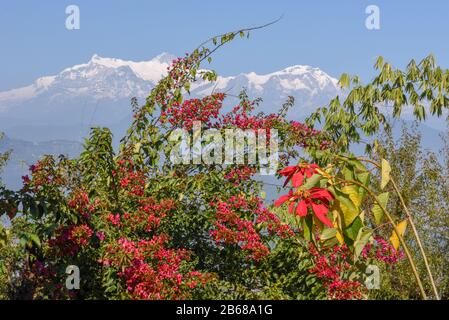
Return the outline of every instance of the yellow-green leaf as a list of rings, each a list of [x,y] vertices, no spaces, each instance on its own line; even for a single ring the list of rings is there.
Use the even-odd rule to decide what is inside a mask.
[[[353,208],[347,207],[343,202],[339,201],[339,205],[343,216],[344,225],[349,226],[359,214],[359,210],[358,210],[361,204],[361,198],[359,193],[357,187],[350,185],[351,186],[346,186],[342,188],[342,192],[348,195],[354,206]]]
[[[390,175],[391,169],[390,165],[388,161],[384,159],[382,159],[381,166],[381,190],[382,188],[383,190],[390,180]]]
[[[348,186],[344,186],[341,190],[345,193],[348,194],[349,197],[356,207],[359,207],[361,204],[361,199],[359,194],[358,189],[355,185],[346,185]]]
[[[390,238],[390,241],[395,249],[398,250],[400,243],[399,237],[398,236],[394,230]],[[398,231],[400,236],[403,237],[404,234],[407,226],[407,220],[404,220],[400,222],[396,227]]]
[[[376,203],[372,208],[371,210],[373,214],[376,225],[378,225],[382,223],[384,216],[384,214],[380,206]],[[386,208],[388,201],[389,196],[389,192],[385,192],[377,196],[378,199],[381,205],[385,208]]]
[[[142,145],[139,141],[138,144],[137,142],[134,146],[134,153],[139,153],[140,151],[140,149]]]
[[[336,232],[335,236],[339,243],[342,244],[344,243],[344,238],[341,231],[342,227],[341,217],[339,211],[340,210],[339,205],[340,204],[336,203],[338,201],[335,201],[332,208],[329,210],[332,212],[333,218],[333,225]]]
[[[340,231],[337,231],[336,236],[336,237],[338,241],[341,245],[344,244],[344,238],[342,234],[341,235]]]
[[[379,70],[380,69],[382,68],[384,64],[384,60],[382,56],[378,56],[377,61],[376,59],[375,69]]]
[[[348,74],[344,73],[340,76],[339,83],[340,87],[344,88],[349,87],[350,83],[350,78]]]

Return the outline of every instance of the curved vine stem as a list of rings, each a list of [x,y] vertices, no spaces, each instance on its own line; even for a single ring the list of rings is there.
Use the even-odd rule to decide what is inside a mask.
[[[242,32],[247,32],[265,28],[274,24],[280,21],[283,17],[283,15],[281,15],[281,16],[274,20],[264,24],[250,27],[243,28],[233,31],[214,36],[206,40],[196,47],[197,50],[204,46],[208,43],[213,41],[215,39],[225,36],[231,35],[235,36]],[[217,45],[213,49],[209,51],[209,53],[200,60],[200,61],[204,60],[214,52],[226,43],[227,41],[224,42]]]
[[[347,180],[336,178],[342,182],[354,184],[362,188],[369,193],[371,197],[375,200],[377,204],[381,209],[393,227],[396,234],[400,242],[403,247],[410,264],[411,268],[416,280],[422,296],[427,301],[427,294],[426,294],[416,266],[412,256],[407,246],[396,225],[393,219],[389,213],[376,196],[374,192],[361,183],[355,180]]]

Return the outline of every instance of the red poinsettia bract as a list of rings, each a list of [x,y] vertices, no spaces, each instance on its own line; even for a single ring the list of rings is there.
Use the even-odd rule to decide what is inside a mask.
[[[294,166],[289,166],[281,170],[279,174],[288,178],[284,182],[283,188],[287,185],[290,180],[292,181],[292,187],[296,188],[302,185],[305,176],[309,178],[314,174],[317,173],[318,165],[314,164],[309,164],[305,163]]]
[[[297,215],[302,217],[307,215],[309,207],[314,213],[319,220],[323,222],[326,226],[332,227],[332,222],[328,219],[327,214],[329,210],[329,203],[333,200],[333,196],[330,192],[325,189],[315,187],[308,190],[300,190],[294,191],[290,190],[288,194],[281,197],[275,201],[275,206],[278,207],[285,203],[285,202],[289,202],[289,212],[291,213],[296,212]]]

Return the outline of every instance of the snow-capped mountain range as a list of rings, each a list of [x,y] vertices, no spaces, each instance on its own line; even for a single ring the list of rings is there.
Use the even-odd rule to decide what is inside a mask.
[[[7,137],[0,141],[0,152],[13,148],[13,154],[3,174],[3,179],[10,188],[20,188],[20,176],[27,173],[27,164],[31,164],[44,154],[65,154],[74,157],[81,149],[80,142],[87,136],[91,126],[98,125],[108,126],[115,135],[115,141],[119,140],[131,123],[130,98],[137,97],[142,103],[160,78],[165,75],[170,64],[175,57],[167,53],[163,53],[147,61],[136,62],[93,55],[88,62],[67,68],[55,75],[45,76],[24,87],[0,92],[0,132],[5,132]],[[296,103],[289,116],[294,119],[302,119],[315,107],[325,104],[338,93],[337,80],[317,68],[301,65],[297,65],[267,74],[245,73],[234,76],[219,77],[217,81],[213,83],[198,81],[191,86],[191,95],[197,97],[205,95],[215,90],[225,92],[236,96],[244,87],[251,98],[262,97],[263,102],[259,110],[267,112],[276,112],[289,95],[295,96]],[[236,98],[229,97],[227,109],[237,102]]]
[[[165,52],[147,61],[137,62],[93,55],[88,62],[67,68],[55,75],[41,77],[28,86],[11,90],[0,92],[0,132],[5,132],[7,137],[0,141],[0,153],[13,148],[13,154],[3,174],[3,180],[10,188],[20,188],[20,176],[27,173],[27,165],[32,164],[44,154],[65,154],[72,157],[77,155],[82,148],[80,143],[87,135],[91,126],[98,125],[108,126],[115,135],[115,141],[119,140],[131,122],[130,98],[137,97],[142,103],[157,82],[167,72],[167,68],[175,57]],[[317,107],[325,105],[340,92],[337,80],[318,68],[302,65],[295,65],[268,74],[244,73],[233,76],[221,76],[213,83],[198,81],[191,86],[191,96],[203,96],[215,90],[230,94],[227,109],[237,102],[235,97],[244,87],[251,98],[261,97],[263,101],[258,110],[268,112],[276,112],[289,95],[295,97],[295,105],[288,115],[290,119],[302,120]],[[435,146],[434,142],[440,131],[424,126],[424,145]],[[403,115],[412,112],[404,110]]]
[[[53,76],[45,76],[38,79],[32,84],[28,86],[3,92],[0,92],[0,103],[22,102],[38,97],[43,94],[49,93],[54,98],[65,93],[65,98],[82,97],[80,96],[89,95],[98,99],[108,98],[114,99],[131,96],[132,95],[136,96],[146,95],[149,84],[154,85],[165,72],[173,57],[168,54],[164,53],[148,61],[138,62],[128,61],[112,58],[102,58],[95,53],[88,63],[76,65],[65,69],[58,74]]]
[[[95,55],[88,62],[67,68],[56,75],[41,77],[28,86],[7,91],[0,92],[0,127],[9,135],[15,138],[37,141],[56,139],[82,140],[91,125],[105,125],[122,129],[130,123],[131,110],[129,106],[131,97],[136,97],[143,101],[157,81],[167,72],[167,68],[175,57],[167,53],[163,53],[147,61],[137,62],[111,58],[106,58]],[[292,118],[303,118],[313,108],[323,105],[338,93],[337,80],[316,67],[297,65],[267,74],[243,73],[235,76],[219,77],[216,83],[200,81],[192,85],[191,92],[192,96],[200,96],[210,93],[213,89],[237,95],[244,86],[252,98],[260,97],[264,100],[260,110],[275,112],[290,94],[296,98],[296,104],[291,113]]]

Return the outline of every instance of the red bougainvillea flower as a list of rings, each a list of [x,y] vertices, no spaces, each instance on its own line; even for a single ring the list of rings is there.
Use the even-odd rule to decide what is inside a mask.
[[[314,174],[317,173],[318,165],[314,164],[303,163],[295,166],[289,166],[283,169],[279,173],[279,174],[288,178],[285,181],[283,186],[285,187],[291,179],[294,189],[302,185],[305,176],[309,178]]]
[[[326,226],[333,227],[332,222],[328,219],[327,214],[329,210],[329,202],[333,200],[333,196],[330,192],[325,189],[315,187],[308,190],[298,190],[294,191],[290,190],[288,194],[282,196],[274,202],[277,208],[286,202],[289,202],[289,209],[288,209],[290,213],[296,212],[297,215],[302,217],[307,215],[308,209],[310,207],[319,220],[323,222]]]

